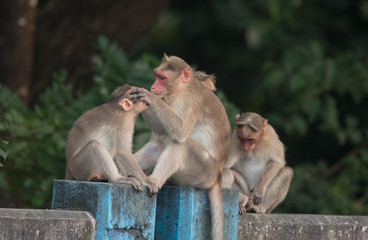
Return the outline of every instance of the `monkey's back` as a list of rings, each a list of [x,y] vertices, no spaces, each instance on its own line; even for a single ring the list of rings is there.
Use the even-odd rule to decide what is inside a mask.
[[[191,133],[191,137],[198,142],[207,149],[214,158],[223,164],[225,162],[230,141],[231,137],[231,131],[230,124],[228,119],[227,114],[223,105],[219,99],[212,91],[205,87],[201,86],[199,82],[194,85],[193,95],[199,95],[201,101],[196,103],[197,104],[203,107],[197,107],[197,113],[196,113],[198,122],[194,127],[192,133],[196,133],[193,136]]]
[[[111,143],[111,138],[114,133],[111,129],[117,128],[114,126],[110,126],[112,122],[107,120],[114,118],[112,117],[113,112],[109,110],[107,104],[102,105],[98,106],[91,109],[82,114],[74,123],[68,135],[65,148],[65,153],[67,162],[75,155],[90,141],[98,139],[101,144],[108,147]]]

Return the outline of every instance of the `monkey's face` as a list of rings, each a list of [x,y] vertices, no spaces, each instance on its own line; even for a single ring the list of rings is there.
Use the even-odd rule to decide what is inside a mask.
[[[240,124],[238,125],[237,126],[237,136],[239,140],[241,148],[246,152],[248,153],[252,151],[255,147],[261,134],[261,131],[257,131],[257,130],[251,127],[246,124]]]
[[[173,81],[171,74],[170,75],[168,71],[163,71],[158,68],[154,70],[155,78],[155,80],[152,86],[151,87],[151,92],[156,95],[162,98],[166,97],[169,93],[169,90],[172,79]]]

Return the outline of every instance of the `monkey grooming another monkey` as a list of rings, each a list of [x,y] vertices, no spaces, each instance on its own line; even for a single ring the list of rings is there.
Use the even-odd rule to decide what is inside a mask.
[[[132,141],[134,130],[135,119],[137,115],[148,108],[145,102],[134,103],[129,99],[131,90],[135,88],[126,84],[115,89],[106,103],[85,112],[74,124],[68,135],[65,149],[66,157],[66,170],[65,179],[70,180],[74,180],[101,181],[106,180],[112,183],[120,183],[131,184],[137,190],[142,191],[142,184],[147,185],[151,191],[157,191],[157,188],[143,172],[135,160],[132,154]]]
[[[144,171],[153,171],[150,177],[160,189],[169,178],[171,183],[175,184],[207,189],[210,202],[211,217],[212,221],[211,230],[212,239],[223,239],[223,212],[221,182],[221,173],[224,166],[231,137],[230,125],[223,105],[213,92],[201,81],[197,79],[197,75],[185,61],[178,57],[164,55],[160,64],[154,71],[155,79],[150,92],[142,88],[136,89],[131,92],[133,102],[143,101],[147,102],[150,108],[142,114],[147,123],[152,129],[151,139],[144,147],[135,154],[136,159]]]
[[[243,214],[246,212],[265,213],[269,213],[286,197],[293,174],[293,170],[285,165],[284,146],[272,126],[268,124],[266,119],[255,113],[248,112],[236,116],[235,123],[237,127],[232,136],[229,154],[223,173],[223,186],[226,187],[236,186],[240,190],[239,199],[239,213]]]

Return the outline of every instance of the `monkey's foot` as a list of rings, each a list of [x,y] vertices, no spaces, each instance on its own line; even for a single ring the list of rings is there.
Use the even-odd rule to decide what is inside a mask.
[[[259,206],[255,206],[253,202],[254,201],[250,201],[246,204],[245,208],[247,213],[259,213]]]
[[[147,177],[150,179],[147,182],[147,186],[149,189],[149,196],[152,197],[153,195],[158,193],[159,189],[156,179],[151,177]]]
[[[121,177],[123,178],[119,178],[114,182],[119,183],[128,184],[132,185],[135,189],[141,192],[143,191],[142,185],[136,178],[132,177]]]
[[[242,215],[246,213],[247,211],[245,206],[240,203],[239,204],[239,210],[238,211],[240,215]]]

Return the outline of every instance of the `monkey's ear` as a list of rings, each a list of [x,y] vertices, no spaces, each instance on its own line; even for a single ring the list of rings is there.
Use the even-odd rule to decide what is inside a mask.
[[[237,121],[240,117],[240,115],[238,113],[235,118]]]
[[[263,131],[266,129],[268,122],[267,118],[266,120],[265,118],[263,129]]]
[[[182,69],[181,76],[182,78],[184,83],[189,82],[191,77],[191,69],[188,67],[186,68],[183,70]]]
[[[125,111],[130,111],[133,107],[133,102],[130,100],[126,98],[122,99],[119,103],[119,104],[123,109]]]

